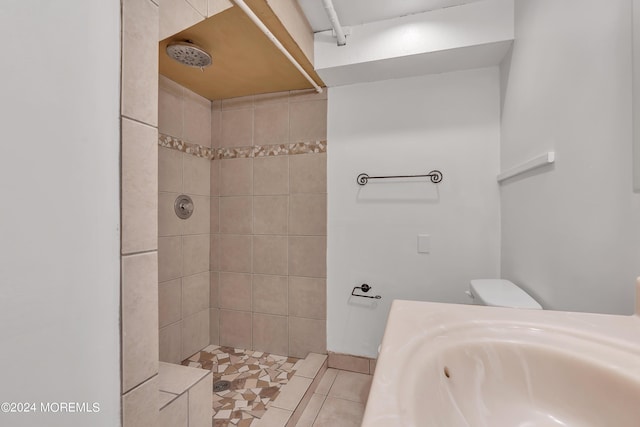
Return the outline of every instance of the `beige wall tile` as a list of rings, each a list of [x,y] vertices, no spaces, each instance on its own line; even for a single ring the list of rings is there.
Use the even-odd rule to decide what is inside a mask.
[[[210,344],[219,345],[219,310],[216,308],[211,308],[210,311]]]
[[[182,321],[182,359],[184,360],[208,345],[210,340],[210,333],[209,329],[210,325],[210,309],[205,309],[189,317],[185,317]]]
[[[160,427],[188,427],[188,398],[186,393],[173,400],[169,405],[168,405],[161,409],[159,416],[160,420]]]
[[[123,427],[142,427],[157,426],[159,422],[158,400],[159,396],[158,391],[158,378],[155,376],[127,393],[122,398],[122,415]]]
[[[210,198],[210,233],[218,233],[220,230],[220,217],[219,213],[220,203],[220,198],[217,196]]]
[[[183,393],[193,386],[202,379],[210,374],[208,371],[197,368],[161,362],[159,369],[159,390],[162,391],[172,393],[178,395]]]
[[[295,276],[312,277],[326,277],[326,236],[289,236],[289,275]]]
[[[188,395],[189,417],[189,427],[211,427],[213,414],[212,401],[213,375],[210,372],[206,377],[189,389]]]
[[[163,362],[179,364],[182,360],[181,358],[182,354],[182,339],[181,335],[182,331],[182,322],[180,321],[163,328],[159,332],[159,360]]]
[[[158,286],[159,310],[159,327],[162,328],[181,319],[181,308],[182,304],[181,300],[182,296],[181,283],[181,279],[177,279],[171,281],[160,283]]]
[[[158,182],[158,188],[160,192],[172,192],[177,193],[182,191],[182,173],[183,169],[182,162],[182,158],[183,154],[179,151],[162,147],[158,147],[158,158],[159,164],[158,171],[159,175]]]
[[[163,391],[159,390],[159,407],[161,410],[172,402],[177,396],[177,395]]]
[[[313,425],[315,427],[334,427],[338,425],[346,427],[358,427],[361,425],[365,407],[363,404],[346,400],[329,397],[327,397]]]
[[[252,279],[251,274],[245,273],[237,273],[221,272],[219,280],[219,304],[220,308],[231,309],[245,311],[251,311],[251,293]]]
[[[297,365],[295,375],[311,379],[315,382],[314,386],[318,386],[321,381],[323,375],[327,368],[327,356],[322,354],[311,353]],[[319,378],[316,379],[317,375]]]
[[[289,227],[290,234],[295,235],[327,235],[327,198],[326,194],[295,194],[290,196]]]
[[[250,196],[236,196],[234,197],[220,197],[220,232],[228,234],[251,234],[252,230],[252,218],[253,206],[252,208],[253,198]]]
[[[313,396],[317,396],[318,399],[324,400],[325,396],[320,396],[313,393],[327,369],[326,360],[326,356],[325,360],[319,368],[315,375],[311,375],[306,377],[311,379],[312,383],[308,391],[303,398],[293,416],[292,419],[295,420],[296,426],[303,427],[310,425],[300,421],[305,410],[310,404]],[[319,356],[323,356],[325,355],[317,355]]]
[[[230,159],[220,160],[220,196],[226,196],[253,195],[253,159]]]
[[[310,352],[325,354],[326,352],[326,322],[323,320],[301,318],[289,316],[289,356],[304,358]]]
[[[334,382],[338,372],[338,370],[333,368],[328,368],[322,377],[320,382],[317,387],[315,392],[322,395],[326,395],[329,393],[330,389]]]
[[[288,103],[276,103],[259,106],[255,108],[254,113],[253,145],[263,145],[288,143],[289,109]]]
[[[208,16],[210,17],[223,11],[233,6],[233,4],[228,0],[208,0]]]
[[[289,160],[290,168],[290,193],[327,193],[326,183],[327,179],[327,172],[326,153],[320,154],[310,154],[292,155]]]
[[[157,34],[159,22],[159,14],[158,7],[150,1],[125,0],[122,5],[123,9],[122,66],[122,115],[154,126],[158,125],[158,63]]]
[[[211,102],[205,98],[201,97],[188,89],[184,91],[185,98],[184,111],[184,139],[189,142],[208,147],[211,147]]]
[[[286,235],[288,231],[288,210],[289,196],[255,196],[253,199],[254,203],[253,212],[253,230],[254,234],[273,234]]]
[[[124,392],[133,388],[158,372],[158,298],[157,277],[158,265],[156,252],[127,256],[122,258],[122,388]]]
[[[312,65],[314,61],[314,36],[313,31],[302,9],[296,0],[272,0],[269,4],[273,11],[285,28],[287,32],[295,41],[297,45]]]
[[[360,357],[344,354],[329,352],[328,362],[329,360],[329,366],[336,369],[355,372],[365,374],[369,374],[369,363],[370,359],[362,357]]]
[[[245,109],[223,110],[221,117],[221,147],[234,147],[251,146],[253,141],[253,109]]]
[[[288,355],[288,324],[286,316],[281,316],[253,313],[253,350],[268,352],[279,355]]]
[[[298,404],[302,399],[312,382],[313,379],[295,376],[290,379],[288,383],[281,388],[280,393],[277,398],[273,401],[272,406],[278,408],[294,411]]]
[[[220,250],[220,239],[218,234],[210,234],[210,256],[209,267],[210,271],[219,271],[220,258],[219,254]]]
[[[209,308],[210,298],[210,280],[209,271],[195,275],[182,277],[182,317],[184,318],[192,315],[198,312]]]
[[[183,94],[184,88],[177,83],[163,76],[159,76],[158,101],[158,129],[159,133],[168,135],[182,139],[184,126],[183,123],[183,102],[184,104]]]
[[[290,142],[300,142],[326,140],[327,122],[327,100],[321,100],[319,101],[310,101],[298,102],[291,105],[290,118]]]
[[[253,163],[253,186],[255,195],[287,195],[289,192],[289,156],[274,156],[272,157],[262,157],[254,158]]]
[[[210,245],[210,234],[198,235],[182,236],[183,253],[183,276],[191,275],[207,271],[209,271],[210,257],[209,249]]]
[[[338,373],[333,385],[327,396],[335,398],[348,400],[365,404],[367,400],[369,392],[371,386],[372,376],[367,374],[345,371],[340,370]]]
[[[313,423],[315,420],[325,400],[326,396],[320,394],[314,393],[303,412],[296,426],[297,427],[312,427]]]
[[[209,0],[187,0],[192,7],[200,14],[204,17],[207,17],[208,1]]]
[[[183,193],[206,196],[210,196],[210,171],[211,161],[207,159],[201,158],[188,154],[184,154],[183,163]]]
[[[314,394],[309,390],[303,397],[298,406],[297,410],[293,411],[293,412],[288,422],[292,426],[301,427],[305,427],[304,423],[300,423],[300,419],[304,410],[308,406],[309,402]],[[314,388],[313,383],[310,387],[310,389]]]
[[[185,220],[179,219],[183,224],[183,234],[189,235],[190,234],[210,234],[210,224],[211,220],[210,213],[210,197],[206,196],[199,196],[193,195],[191,196],[194,206],[194,210],[191,217]],[[174,212],[174,215],[177,219],[177,216]]]
[[[270,407],[269,409],[260,420],[259,424],[255,424],[260,427],[282,427],[286,425],[289,421],[292,415],[292,411],[274,407]]]
[[[158,196],[158,235],[161,237],[182,235],[184,229],[185,221],[180,219],[176,214],[174,206],[176,198],[179,196],[179,193],[170,193],[160,192]]]
[[[180,236],[175,236],[173,237],[162,237],[158,238],[158,274],[160,282],[164,282],[169,280],[178,278],[182,276],[182,240]]]
[[[210,308],[219,308],[219,272],[210,271]]]
[[[289,276],[289,315],[301,317],[320,319],[326,319],[326,280],[319,278],[301,277]]]
[[[235,272],[243,272],[250,273],[252,264],[251,260],[252,254],[252,237],[248,235],[225,235],[221,234],[219,237],[219,257],[220,271]]]
[[[194,25],[205,18],[185,0],[160,0],[159,6],[160,10],[159,40],[162,40]]]
[[[211,147],[215,149],[216,148],[220,148],[221,144],[222,132],[222,113],[220,109],[212,109],[211,114]]]
[[[210,196],[218,196],[220,193],[220,166],[221,160],[212,160],[210,166]]]
[[[252,348],[251,332],[252,324],[252,312],[226,310],[220,309],[219,311],[220,345],[247,349]]]
[[[254,95],[254,107],[261,107],[266,105],[277,104],[289,104],[289,91],[280,91],[282,92],[277,92]]]
[[[123,254],[153,250],[157,249],[158,217],[158,160],[157,129],[123,118],[122,123],[122,248]]]
[[[222,110],[245,109],[252,109],[254,104],[254,95],[240,97],[225,99],[221,100],[221,106]]]
[[[369,372],[369,374],[373,375],[375,373],[375,369],[377,365],[377,360],[375,359],[370,359]]]
[[[283,315],[287,315],[288,299],[288,280],[287,276],[260,275],[253,275],[252,293],[253,311],[261,313]]]
[[[267,235],[261,236],[257,235],[253,237],[253,272],[262,274],[287,275],[287,236],[275,236]]]

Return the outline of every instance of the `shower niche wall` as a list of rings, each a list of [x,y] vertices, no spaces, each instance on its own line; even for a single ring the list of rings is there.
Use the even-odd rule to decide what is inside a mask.
[[[210,101],[160,75],[159,94],[159,191],[158,210],[159,232],[159,316],[160,360],[177,364],[210,344],[221,345],[304,358],[309,352],[326,353],[326,96],[309,91],[284,92]],[[174,202],[180,194],[188,195],[194,202],[194,214],[186,220],[179,219],[174,210]]]

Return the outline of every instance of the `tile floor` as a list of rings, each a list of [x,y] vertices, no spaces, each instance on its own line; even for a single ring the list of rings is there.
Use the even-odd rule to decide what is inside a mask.
[[[296,426],[297,427],[360,427],[373,375],[362,374],[348,371],[344,371],[330,368],[326,372]]]
[[[182,362],[182,365],[209,370],[213,372],[213,382],[224,380],[232,382],[229,390],[213,393],[212,401],[214,412],[213,427],[226,427],[231,426],[248,427],[257,423],[253,422],[261,418],[279,394],[281,386],[287,383],[295,375],[296,365],[300,359],[260,352],[211,345]]]
[[[226,380],[231,382],[230,391],[214,392],[212,401],[214,412],[213,427],[243,427],[256,426],[269,409],[270,416],[267,424],[284,425],[291,412],[271,405],[280,394],[280,388],[294,378],[297,368],[303,366],[300,359],[260,352],[211,345],[189,358],[183,361],[182,365],[209,370],[213,372],[213,381]],[[373,376],[331,368],[327,369],[296,426],[301,427],[360,427]],[[282,411],[283,423],[273,422]]]

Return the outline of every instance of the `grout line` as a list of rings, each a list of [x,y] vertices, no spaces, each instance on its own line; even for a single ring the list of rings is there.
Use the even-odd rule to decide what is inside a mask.
[[[202,18],[197,22],[200,22],[205,19],[208,17],[206,16],[203,16],[202,14],[195,6],[191,4],[190,0],[186,0],[186,3]],[[205,15],[208,13],[208,4],[207,6],[207,12],[205,12]]]
[[[147,378],[141,382],[135,385],[127,390],[123,392],[121,392],[121,395],[124,396],[129,393],[130,393],[136,389],[145,385],[150,381],[158,377],[158,371],[151,376]]]
[[[319,395],[322,396],[322,402],[318,411],[315,415],[312,422],[312,426],[314,425],[323,408],[324,408],[324,405],[328,396],[329,395]],[[316,394],[318,393],[314,393],[314,395]]]
[[[157,249],[153,249],[141,251],[126,253],[121,253],[120,256],[122,257],[126,257],[138,255],[149,254],[156,252],[158,252],[158,249],[156,248]]]
[[[140,120],[126,115],[121,115],[121,118],[124,119],[152,128],[158,130],[158,126],[157,125],[153,125]]]

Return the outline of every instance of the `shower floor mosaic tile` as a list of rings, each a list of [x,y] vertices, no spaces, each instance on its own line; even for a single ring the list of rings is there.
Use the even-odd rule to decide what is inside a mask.
[[[182,362],[182,365],[210,370],[213,374],[214,388],[217,381],[228,381],[232,384],[228,390],[213,393],[212,403],[214,412],[213,427],[226,427],[230,426],[249,427],[255,419],[260,419],[280,392],[280,387],[285,384],[293,377],[297,364],[300,359],[266,353],[221,346],[211,345]]]

